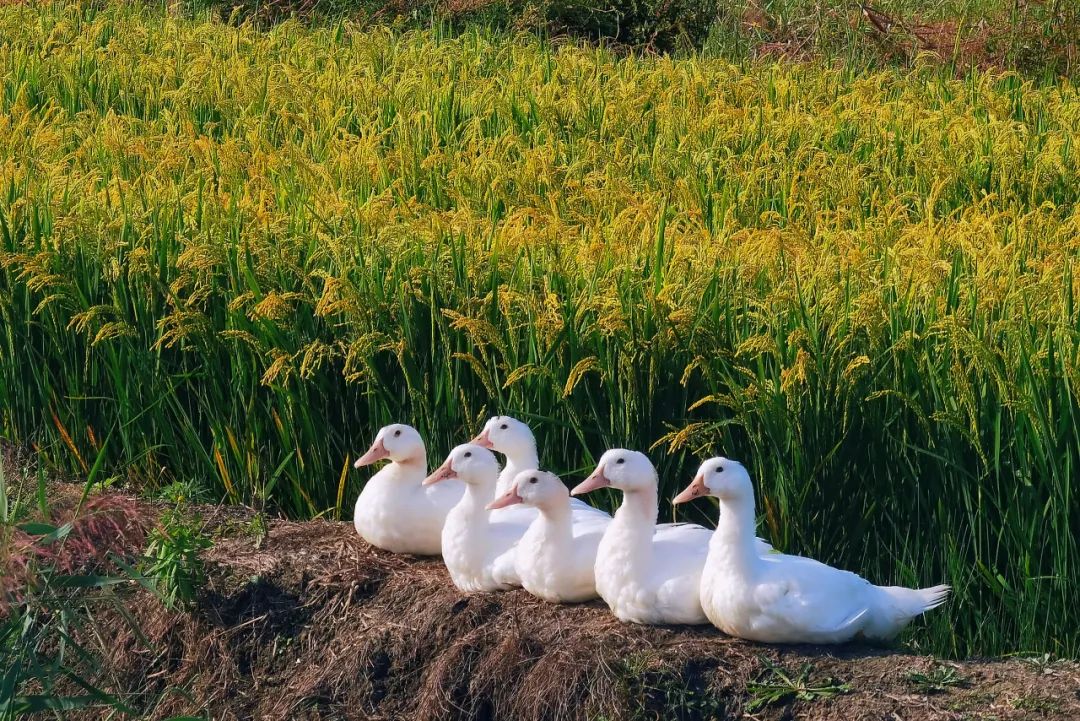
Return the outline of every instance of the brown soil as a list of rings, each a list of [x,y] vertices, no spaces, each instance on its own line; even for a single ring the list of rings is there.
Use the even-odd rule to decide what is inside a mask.
[[[455,590],[440,562],[390,554],[363,543],[349,523],[270,521],[266,537],[253,534],[252,511],[240,508],[206,508],[202,513],[217,544],[205,554],[209,581],[191,612],[168,611],[142,590],[125,596],[124,610],[136,620],[142,635],[108,605],[97,612],[97,634],[82,640],[103,656],[116,690],[156,699],[154,717],[204,712],[214,719],[849,719],[1080,719],[1080,665],[1061,662],[994,661],[940,662],[932,658],[863,647],[769,647],[737,641],[710,629],[640,627],[617,622],[598,602],[571,607],[546,604],[521,591],[467,596]],[[755,709],[754,682],[776,682],[768,662],[796,674],[808,663],[810,685],[848,684],[849,691],[826,698],[789,699]],[[952,667],[962,682],[931,694],[909,676]]]

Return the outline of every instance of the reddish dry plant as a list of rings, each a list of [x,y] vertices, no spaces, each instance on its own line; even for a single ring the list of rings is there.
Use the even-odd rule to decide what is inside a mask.
[[[98,496],[90,499],[80,507],[64,509],[54,521],[58,527],[71,522],[71,529],[65,538],[51,543],[42,542],[42,535],[33,535],[13,526],[0,531],[0,591],[0,617],[6,616],[12,606],[23,603],[28,591],[46,569],[68,575],[108,566],[111,556],[131,557],[144,547],[149,521],[147,514],[134,500],[123,496]]]
[[[86,568],[99,567],[107,562],[110,555],[131,556],[133,551],[138,552],[144,546],[149,522],[144,510],[132,499],[121,496],[98,496],[87,501],[73,524],[72,529],[65,542],[57,550],[55,557],[56,568],[64,573],[73,573]]]
[[[21,604],[24,599],[27,580],[33,575],[31,570],[41,557],[44,548],[35,546],[35,539],[27,533],[15,528],[0,529],[0,594],[0,619],[7,616],[11,605]]]

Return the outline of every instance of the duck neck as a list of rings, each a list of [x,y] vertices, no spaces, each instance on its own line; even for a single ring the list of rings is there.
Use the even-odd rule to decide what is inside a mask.
[[[409,476],[417,474],[425,475],[427,470],[426,455],[422,452],[417,455],[409,457],[394,460],[392,463],[402,476]]]
[[[616,512],[615,519],[621,519],[621,524],[647,527],[655,527],[658,516],[658,494],[656,488],[647,488],[625,491],[623,503]]]
[[[420,456],[393,460],[372,476],[365,488],[382,488],[391,493],[402,484],[412,485],[421,483],[427,471],[426,458],[422,455]]]
[[[624,492],[623,502],[615,514],[612,524],[618,531],[627,550],[631,551],[635,559],[647,560],[646,556],[651,555],[652,541],[658,514],[657,501],[657,492],[655,488],[628,491]]]
[[[565,502],[547,507],[539,508],[539,518],[545,537],[551,539],[568,538],[572,536],[572,516],[569,503]]]
[[[539,462],[537,450],[535,442],[525,444],[506,455],[507,463],[507,467],[513,470],[515,474],[525,470],[539,468]]]
[[[541,542],[540,547],[547,552],[552,552],[559,556],[565,554],[565,547],[573,537],[573,524],[570,512],[570,503],[558,504],[553,507],[538,508],[540,513],[536,521],[538,536]]]
[[[756,549],[754,499],[752,495],[746,497],[731,499],[719,499],[720,515],[710,547],[710,555],[717,555],[731,572],[744,576],[751,576],[757,567],[759,560]]]
[[[540,468],[535,441],[506,453],[506,465],[500,475],[496,490],[496,495],[500,495],[506,492],[513,480],[521,471]]]
[[[489,482],[481,483],[471,483],[465,483],[465,491],[459,504],[463,514],[469,519],[470,523],[483,524],[488,523],[488,513],[485,507],[495,498],[494,484]]]

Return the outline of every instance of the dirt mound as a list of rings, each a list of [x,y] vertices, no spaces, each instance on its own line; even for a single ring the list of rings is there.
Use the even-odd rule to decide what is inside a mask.
[[[867,648],[774,648],[735,641],[711,629],[637,627],[617,622],[599,603],[556,607],[519,592],[466,596],[456,591],[439,561],[398,556],[369,547],[347,523],[271,521],[266,536],[252,534],[246,511],[221,508],[210,515],[219,539],[206,555],[210,581],[192,612],[168,611],[141,592],[132,594],[124,608],[141,626],[141,638],[116,610],[98,621],[114,632],[99,643],[119,687],[166,698],[155,714],[179,714],[206,710],[213,719],[731,719],[999,719],[1080,718],[1080,670],[1075,664],[1019,661],[940,663],[932,659]]]
[[[110,687],[126,700],[147,699],[155,719],[203,712],[213,719],[481,719],[533,721],[543,719],[898,719],[1080,719],[1080,665],[1043,659],[952,662],[865,647],[770,647],[733,640],[710,628],[650,628],[619,623],[598,603],[564,607],[543,603],[522,591],[467,596],[454,589],[440,561],[394,555],[368,546],[348,523],[261,521],[248,508],[223,506],[198,509],[216,545],[204,554],[208,580],[191,611],[171,611],[137,586],[115,598],[85,599],[94,620],[77,639],[104,664]],[[165,508],[117,494],[89,499],[91,506],[134,510],[140,518],[153,518]],[[57,482],[48,491],[53,510],[72,507],[82,494],[77,486]]]

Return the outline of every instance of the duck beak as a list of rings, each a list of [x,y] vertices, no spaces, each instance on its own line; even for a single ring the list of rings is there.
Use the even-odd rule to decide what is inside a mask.
[[[672,500],[672,504],[679,504],[691,501],[703,495],[708,495],[708,490],[706,486],[702,474],[695,477],[690,485]]]
[[[455,477],[455,473],[452,467],[451,459],[448,458],[439,468],[422,481],[422,485],[429,486],[448,479]]]
[[[611,483],[604,473],[603,466],[598,466],[596,470],[584,481],[571,490],[571,495],[575,496],[590,492],[602,488],[609,487]]]
[[[375,441],[371,447],[366,453],[356,460],[354,464],[354,468],[360,468],[374,463],[387,458],[389,454],[385,447],[381,438]]]
[[[488,429],[485,429],[469,442],[469,443],[488,449],[493,449],[493,444],[490,439]]]
[[[502,496],[489,503],[486,507],[487,510],[494,510],[521,503],[524,501],[517,492],[516,486]]]

